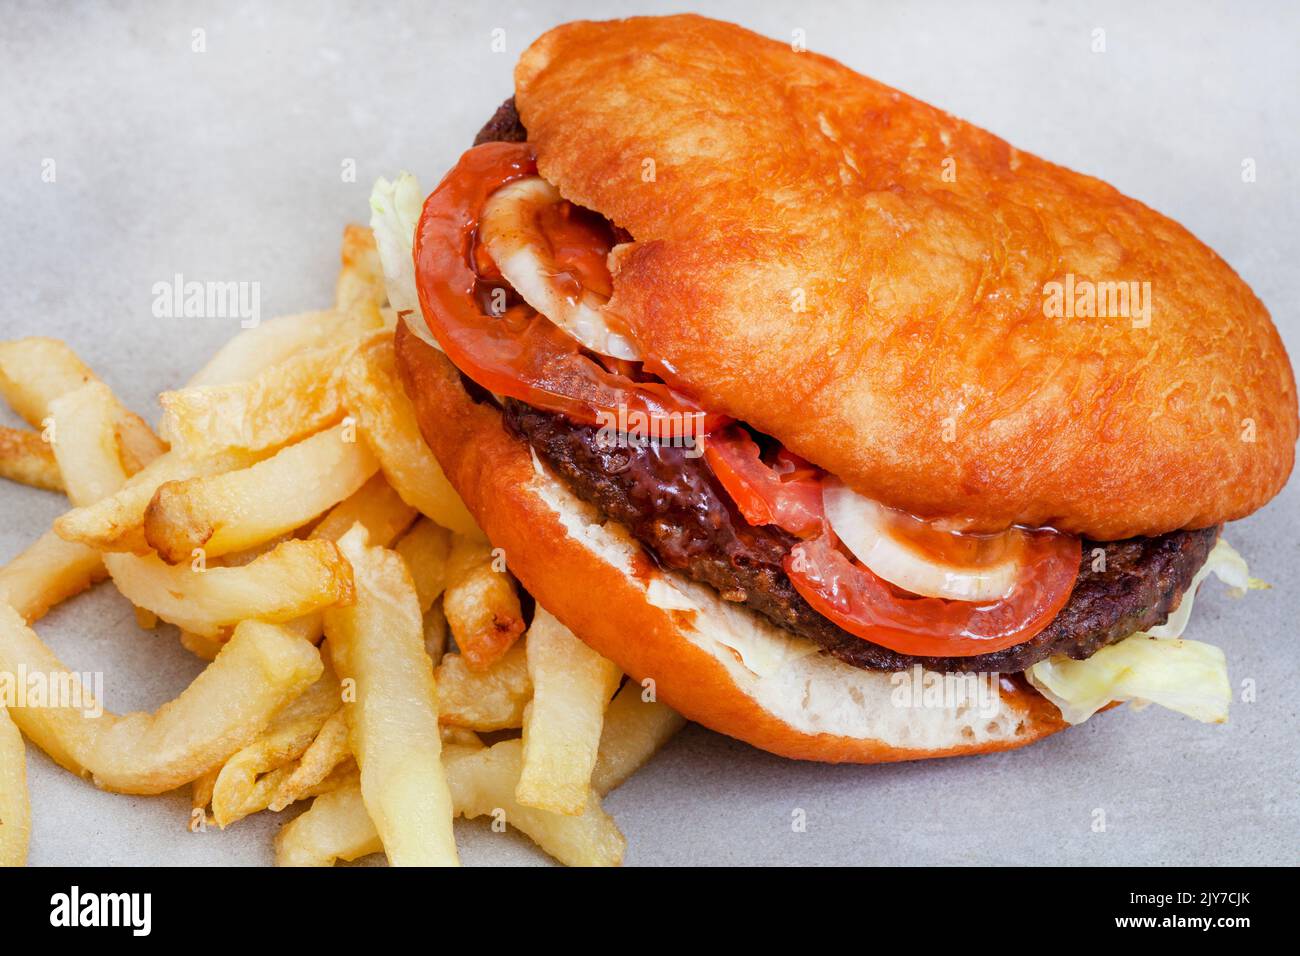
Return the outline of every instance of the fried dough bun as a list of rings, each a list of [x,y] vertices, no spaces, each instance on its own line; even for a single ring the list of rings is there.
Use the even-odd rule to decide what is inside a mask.
[[[983,712],[976,701],[953,707],[898,706],[891,674],[856,668],[819,653],[745,609],[730,605],[708,588],[652,566],[637,543],[615,522],[606,523],[536,461],[526,443],[506,433],[498,409],[472,400],[452,363],[398,322],[396,337],[397,363],[426,440],[469,509],[495,546],[503,548],[510,570],[538,601],[591,646],[638,681],[654,680],[656,697],[692,720],[770,752],[791,758],[835,762],[874,763],[999,751],[1026,745],[1066,726],[1055,708],[1025,684],[1003,678],[996,713]]]
[[[1226,263],[1182,227],[1102,182],[1017,150],[997,137],[832,61],[715,20],[680,16],[566,24],[545,34],[524,52],[515,72],[517,106],[544,175],[567,199],[603,213],[635,238],[611,255],[615,291],[611,303],[664,376],[707,407],[750,423],[869,497],[923,516],[951,518],[974,530],[1048,525],[1103,540],[1203,527],[1245,516],[1275,496],[1291,471],[1297,432],[1295,380],[1282,343],[1262,303]],[[1133,317],[1045,317],[1045,287],[1069,275],[1078,283],[1150,283],[1150,327],[1134,327]]]

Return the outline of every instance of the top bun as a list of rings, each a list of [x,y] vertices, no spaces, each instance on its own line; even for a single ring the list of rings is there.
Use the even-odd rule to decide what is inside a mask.
[[[603,213],[636,239],[614,252],[612,303],[666,378],[713,409],[750,423],[870,497],[923,516],[956,518],[974,530],[1047,525],[1104,540],[1206,526],[1244,516],[1268,502],[1290,475],[1297,432],[1295,378],[1264,305],[1221,258],[1176,223],[1097,180],[1023,153],[991,134],[829,60],[715,20],[684,16],[566,24],[545,34],[524,53],[516,70],[517,104],[543,174],[570,200]]]

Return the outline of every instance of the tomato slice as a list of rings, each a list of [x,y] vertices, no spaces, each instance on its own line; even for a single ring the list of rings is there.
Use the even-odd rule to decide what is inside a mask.
[[[978,603],[915,596],[897,589],[845,554],[829,531],[820,537],[798,543],[785,560],[785,569],[794,586],[815,610],[851,634],[901,653],[920,656],[971,656],[1001,650],[1027,641],[1046,627],[1068,601],[1078,573],[1082,547],[1079,538],[1048,531],[1030,533],[1027,540],[1022,574],[1010,594],[998,601]]]
[[[784,449],[777,452],[775,469],[762,461],[759,447],[748,432],[739,426],[732,426],[709,434],[704,443],[705,457],[714,474],[736,504],[742,515],[751,525],[776,525],[800,537],[816,535],[824,525],[820,471]]]
[[[973,656],[1024,643],[1047,626],[1068,600],[1078,573],[1081,550],[1079,539],[1049,531],[1031,532],[1023,538],[1022,571],[1012,592],[998,601],[978,603],[912,595],[886,582],[842,550],[823,516],[822,489],[825,473],[782,447],[770,465],[763,461],[758,444],[744,428],[732,426],[709,435],[705,442],[706,461],[747,522],[753,525],[776,525],[802,538],[785,560],[785,570],[795,588],[815,610],[851,634],[902,653],[920,656]]]
[[[568,334],[525,304],[514,304],[499,315],[489,314],[481,304],[502,281],[486,252],[476,245],[476,226],[484,204],[495,190],[514,180],[537,173],[535,154],[528,143],[487,143],[469,150],[427,199],[416,231],[414,255],[419,300],[430,331],[455,365],[479,385],[495,393],[519,399],[535,407],[564,414],[585,424],[644,423],[651,436],[679,437],[702,434],[723,421],[722,416],[708,416],[695,402],[660,381],[636,381],[603,367]],[[588,238],[607,255],[613,234],[592,227]],[[577,220],[565,223],[563,244],[573,247],[584,224]]]

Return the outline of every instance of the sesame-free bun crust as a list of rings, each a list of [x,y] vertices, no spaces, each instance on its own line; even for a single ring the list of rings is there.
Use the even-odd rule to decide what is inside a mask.
[[[1265,306],[1224,261],[1182,227],[1102,182],[1022,152],[987,132],[829,60],[715,20],[681,16],[560,25],[524,51],[515,73],[517,105],[542,172],[567,199],[602,212],[636,239],[613,253],[614,308],[669,379],[709,407],[750,423],[871,497],[924,516],[960,518],[976,529],[1047,525],[1105,540],[1207,526],[1244,516],[1268,502],[1291,473],[1297,430],[1295,380]],[[1150,326],[1143,329],[1136,301],[1127,316],[1047,318],[1044,287],[1071,274],[1077,283],[1150,283]]]
[[[398,324],[396,346],[404,386],[414,403],[422,431],[449,478],[492,543],[503,549],[509,568],[534,598],[590,645],[637,680],[654,679],[657,696],[691,720],[774,753],[793,758],[835,762],[872,763],[980,753],[1022,746],[1065,727],[1056,708],[1019,682],[1004,681],[996,713],[981,713],[976,705],[945,707],[899,707],[890,700],[894,687],[889,674],[858,669],[817,653],[741,607],[726,604],[711,590],[652,567],[639,548],[618,525],[608,524],[541,468],[524,442],[506,433],[498,410],[472,401],[450,361]]]

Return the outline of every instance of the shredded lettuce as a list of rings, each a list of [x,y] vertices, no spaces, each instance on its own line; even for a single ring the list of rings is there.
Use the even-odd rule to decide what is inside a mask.
[[[370,199],[371,222],[384,274],[390,304],[407,322],[408,328],[428,344],[438,347],[422,320],[416,287],[413,254],[414,235],[423,206],[424,194],[415,176],[401,171],[392,182],[380,177],[374,185]]]
[[[1135,709],[1154,703],[1206,723],[1223,723],[1227,718],[1231,694],[1225,655],[1219,647],[1191,640],[1159,639],[1140,633],[1103,648],[1084,661],[1076,661],[1060,655],[1038,663],[1025,672],[1031,684],[1060,709],[1063,717],[1072,724],[1081,723],[1112,701],[1131,701]]]
[[[1269,588],[1269,584],[1250,576],[1246,561],[1224,540],[1220,538],[1189,585],[1179,605],[1164,624],[1104,648],[1082,662],[1059,655],[1034,665],[1025,672],[1030,683],[1059,708],[1064,718],[1072,724],[1083,722],[1111,701],[1130,701],[1135,710],[1155,703],[1204,722],[1225,722],[1231,695],[1225,656],[1218,647],[1181,638],[1189,620],[1199,586],[1212,573],[1239,597],[1250,590]]]
[[[1184,593],[1177,609],[1170,614],[1165,624],[1150,629],[1147,633],[1156,638],[1181,638],[1190,618],[1199,586],[1212,573],[1231,588],[1233,597],[1241,597],[1246,591],[1268,588],[1269,584],[1250,576],[1246,561],[1224,539],[1220,538]]]

